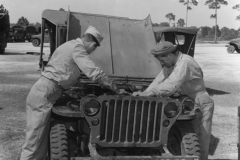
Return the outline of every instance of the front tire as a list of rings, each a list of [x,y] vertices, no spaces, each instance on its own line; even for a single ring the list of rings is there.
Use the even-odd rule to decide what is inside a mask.
[[[235,51],[235,47],[233,45],[229,45],[227,49],[227,52],[230,53],[234,53]]]
[[[36,47],[40,45],[40,40],[38,39],[33,39],[32,41],[32,45]]]
[[[69,160],[69,146],[68,141],[67,130],[65,124],[64,124],[60,122],[55,122],[51,125],[50,134],[50,149],[49,147],[50,160]]]
[[[194,133],[187,133],[187,134],[183,136],[182,145],[182,150],[185,155],[196,156],[200,156],[200,151],[198,139],[196,134]]]
[[[194,133],[185,133],[181,131],[177,125],[173,125],[169,132],[167,147],[171,154],[175,155],[179,155],[186,156],[186,155],[191,156],[199,156],[200,158],[200,151],[198,139],[196,134]]]

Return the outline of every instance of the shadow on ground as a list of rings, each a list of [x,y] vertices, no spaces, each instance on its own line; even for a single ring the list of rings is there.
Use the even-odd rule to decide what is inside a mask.
[[[209,155],[213,156],[215,152],[220,141],[221,140],[213,135],[212,134],[210,140]]]
[[[22,53],[12,52],[6,52],[2,55],[26,55],[26,53]]]
[[[229,94],[231,93],[223,91],[210,88],[206,88],[206,89],[210,96],[216,95],[220,95]]]

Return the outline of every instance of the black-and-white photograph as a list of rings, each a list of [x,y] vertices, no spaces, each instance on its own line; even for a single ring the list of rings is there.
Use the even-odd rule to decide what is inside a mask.
[[[240,0],[37,0],[0,0],[0,160],[180,160],[240,160]]]

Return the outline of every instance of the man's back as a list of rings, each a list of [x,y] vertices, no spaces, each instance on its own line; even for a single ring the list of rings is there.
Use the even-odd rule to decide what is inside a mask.
[[[69,41],[65,43],[56,49],[53,54],[44,71],[42,75],[50,79],[52,79],[58,82],[62,87],[66,89],[71,85],[75,83],[77,79],[80,75],[80,70],[77,65],[74,61],[73,56],[74,52],[76,52],[76,48],[78,48],[77,50],[82,52],[77,53],[80,54],[87,55],[87,53],[83,46],[81,39],[77,38],[79,39]]]

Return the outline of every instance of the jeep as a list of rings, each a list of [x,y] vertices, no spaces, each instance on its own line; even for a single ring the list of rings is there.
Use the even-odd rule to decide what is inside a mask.
[[[52,160],[59,159],[57,160],[115,159],[199,159],[200,153],[198,138],[191,125],[191,121],[195,119],[197,110],[193,100],[188,97],[175,94],[170,97],[134,97],[130,95],[118,95],[107,89],[102,88],[96,83],[89,79],[82,73],[77,83],[72,87],[64,92],[52,109],[51,118],[51,125],[49,135],[49,146],[47,158]],[[42,14],[42,25],[48,29],[50,42],[50,58],[56,48],[65,42],[80,37],[85,31],[89,25],[96,27],[104,37],[100,47],[94,52],[89,55],[96,65],[105,71],[114,82],[119,89],[124,89],[129,92],[141,91],[145,90],[161,70],[162,66],[156,58],[150,54],[150,50],[158,43],[165,40],[178,45],[182,53],[194,56],[195,40],[197,32],[197,28],[159,27],[153,27],[150,15],[145,20],[138,20],[120,17],[73,12],[68,11],[46,10]],[[43,41],[41,41],[40,67],[42,71],[49,60],[43,60]],[[42,39],[44,39],[44,28],[43,26],[42,30]],[[156,35],[160,36],[157,40]]]
[[[41,44],[42,36],[41,38],[42,34],[36,34],[38,35],[33,35],[31,36],[31,40],[29,41],[31,41],[33,46],[36,47],[40,45]],[[45,43],[49,43],[49,39],[48,30],[45,30],[44,39],[43,43],[44,42]]]
[[[240,53],[240,38],[235,38],[237,39],[232,39],[229,43],[229,45],[226,45],[227,49],[227,52],[230,53],[234,53],[236,51],[238,53]]]

